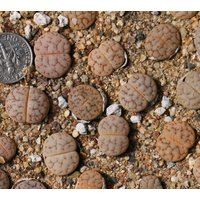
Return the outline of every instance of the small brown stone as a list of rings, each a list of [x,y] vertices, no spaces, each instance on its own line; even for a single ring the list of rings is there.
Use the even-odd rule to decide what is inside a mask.
[[[148,176],[143,177],[140,183],[140,189],[163,189],[163,188],[160,181],[157,177],[152,175],[148,175]]]
[[[34,179],[30,179],[28,180],[24,180],[20,181],[15,184],[14,183],[13,189],[46,189],[46,187],[39,181]]]
[[[175,18],[180,19],[189,19],[195,16],[198,12],[199,11],[172,11],[170,12]]]
[[[0,189],[8,189],[10,186],[10,181],[8,175],[2,170],[0,170]]]

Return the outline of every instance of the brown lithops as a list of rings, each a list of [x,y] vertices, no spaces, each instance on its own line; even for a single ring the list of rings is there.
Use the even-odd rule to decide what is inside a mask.
[[[195,71],[192,71],[188,73],[178,81],[176,92],[177,92],[176,97],[177,97],[177,101],[186,108],[191,109],[199,109],[200,107],[200,73]]]
[[[198,157],[195,161],[195,163],[193,169],[193,173],[198,183],[200,184],[200,157]]]
[[[161,135],[158,137],[156,145],[157,150],[160,156],[166,161],[174,162],[179,161],[183,159],[187,156],[189,148],[191,148],[193,145],[195,141],[195,133],[193,129],[185,122],[171,122],[167,124],[166,124]]]
[[[9,161],[15,156],[16,152],[17,149],[16,144],[12,139],[6,136],[0,136],[0,164],[4,164],[5,162]]]
[[[91,68],[92,72],[96,75],[101,76],[107,76],[113,73],[113,71],[123,66],[127,58],[124,50],[120,44],[112,40],[108,40],[103,42],[102,42],[100,46],[97,48],[91,51],[88,58],[88,64]]]
[[[13,189],[46,189],[46,188],[40,181],[33,179],[29,179],[25,180],[22,180],[18,182],[15,184],[14,183]]]
[[[72,29],[77,30],[87,29],[89,27],[95,22],[97,14],[97,12],[93,11],[67,11],[63,13],[68,17],[69,21],[69,25]]]
[[[194,38],[194,43],[197,50],[197,53],[199,57],[200,55],[200,25],[199,25],[196,31]]]
[[[175,18],[180,19],[189,19],[195,16],[198,12],[199,11],[172,11],[170,12]]]
[[[77,167],[79,163],[79,156],[77,152],[76,153],[77,146],[75,140],[69,135],[64,132],[60,133],[56,133],[48,137],[45,141],[43,145],[43,155],[45,163],[47,167],[53,174],[60,175],[67,175],[74,171]]]
[[[36,70],[40,72],[42,75],[48,78],[58,78],[64,75],[69,69],[71,65],[70,48],[71,50],[70,44],[66,38],[60,34],[55,32],[48,32],[39,37],[34,46],[34,51],[36,56],[35,60]]]
[[[38,123],[42,121],[47,115],[49,110],[49,102],[48,98],[44,92],[39,89],[35,88],[23,87],[17,87],[10,92],[6,99],[5,107],[8,114],[14,121],[21,123]]]
[[[93,87],[89,85],[80,85],[75,87],[73,87],[68,96],[68,100],[69,106],[70,109],[77,118],[84,120],[92,120],[99,116],[103,111],[104,107],[104,101],[99,91]]]
[[[147,75],[138,73],[135,73],[128,81],[128,83],[127,83],[122,86],[121,87],[119,93],[119,100],[121,104],[126,110],[135,112],[139,112],[143,110],[151,103],[156,99],[157,95],[157,87],[155,82],[152,78]]]
[[[153,28],[149,33],[145,41],[145,48],[147,52],[150,57],[151,58],[155,60],[164,60],[170,58],[177,52],[180,47],[181,43],[181,38],[179,30],[174,26],[170,24],[160,24]]]
[[[99,132],[98,144],[100,151],[104,153],[109,156],[117,156],[122,154],[127,150],[129,143],[128,135],[129,133],[129,126],[126,120],[121,117],[113,115],[110,115],[101,120],[98,126],[98,134]]]
[[[8,189],[10,186],[10,181],[8,175],[2,170],[0,170],[0,189]]]
[[[80,176],[77,181],[76,188],[77,189],[101,189],[105,188],[105,181],[103,177],[102,177],[100,173],[95,170],[88,170],[84,172],[83,172]]]
[[[148,176],[143,177],[140,183],[140,189],[163,189],[163,188],[160,181],[157,177],[152,175],[148,175]]]

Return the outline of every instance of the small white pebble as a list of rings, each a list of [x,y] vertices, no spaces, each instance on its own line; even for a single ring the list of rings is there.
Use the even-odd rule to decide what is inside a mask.
[[[87,129],[86,124],[82,123],[78,123],[75,128],[75,130],[79,132],[79,134],[85,135],[86,133],[87,135]]]
[[[58,106],[62,109],[66,108],[68,104],[64,98],[65,97],[62,96],[58,97]]]
[[[62,15],[60,15],[57,17],[59,21],[59,25],[57,26],[62,27],[66,27],[64,26],[68,25],[68,18]]]
[[[141,121],[142,117],[142,116],[138,114],[139,115],[131,116],[130,121],[133,123],[139,123]]]
[[[33,163],[34,162],[40,162],[42,160],[41,157],[42,156],[36,155],[31,155],[30,157]]]
[[[172,162],[168,162],[167,165],[168,170],[169,168],[173,168],[175,165],[176,164]]]
[[[19,12],[13,11],[15,12],[11,12],[10,15],[10,21],[15,21],[21,18],[21,16]]]
[[[170,115],[171,117],[175,115],[176,111],[176,109],[177,108],[174,107],[170,108],[169,112],[170,110]]]
[[[64,113],[65,118],[66,118],[70,115],[70,111],[68,110],[67,109]]]
[[[80,172],[82,173],[88,169],[88,167],[86,166],[84,166],[80,168]]]
[[[114,114],[118,116],[121,116],[122,112],[122,110],[120,106],[118,105],[120,104],[115,103],[106,108],[106,115],[108,116]]]
[[[169,98],[170,97],[164,96],[162,98],[161,104],[163,108],[168,109],[172,104],[171,99]]]
[[[162,107],[158,107],[154,112],[159,116],[160,116],[165,113],[166,109]]]
[[[36,140],[37,145],[38,144],[41,144],[41,137],[38,137]]]
[[[178,181],[178,177],[174,176],[172,176],[171,179],[172,182],[177,182]]]
[[[188,161],[189,163],[189,169],[192,170],[194,166],[195,162],[195,159],[192,157],[190,157]]]
[[[72,135],[75,139],[76,138],[79,136],[79,132],[76,130],[75,129],[72,133]]]
[[[48,25],[49,24],[51,20],[50,17],[43,13],[40,13],[38,12],[34,14],[34,22],[38,25]]]
[[[25,38],[29,40],[30,38],[31,40],[32,34],[32,26],[31,25],[27,25],[24,30],[25,32]]]
[[[172,120],[173,119],[169,116],[165,116],[164,121],[167,122],[171,122]]]
[[[91,157],[92,156],[96,154],[97,152],[97,150],[95,149],[91,149],[90,152]]]

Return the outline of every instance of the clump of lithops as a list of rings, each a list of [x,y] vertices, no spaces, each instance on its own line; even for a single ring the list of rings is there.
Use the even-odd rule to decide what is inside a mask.
[[[99,91],[93,87],[89,85],[80,85],[71,89],[70,94],[69,92],[68,99],[69,107],[70,109],[77,118],[84,120],[92,120],[96,118],[103,112],[105,103],[103,97]]]
[[[45,141],[43,145],[43,153],[44,161],[47,167],[53,174],[60,175],[67,175],[73,172],[77,167],[79,163],[79,156],[76,150],[77,150],[77,146],[75,141],[74,138],[65,132],[60,132],[62,133],[56,133],[48,137]]]
[[[120,44],[112,40],[108,40],[103,42],[102,42],[100,46],[97,48],[91,51],[88,57],[88,64],[91,68],[92,72],[96,75],[101,76],[107,76],[111,74],[112,74],[113,71],[123,66],[127,60],[127,57],[124,50]]]
[[[1,170],[0,171],[0,189],[8,189],[10,186],[10,181],[8,176],[5,171]]]
[[[129,125],[126,120],[121,117],[113,115],[110,115],[101,120],[98,126],[98,134],[99,132],[98,144],[100,151],[109,156],[117,156],[122,154],[127,150],[129,143],[128,135],[129,133]]]
[[[38,123],[42,121],[47,115],[49,110],[49,101],[47,96],[44,92],[37,88],[27,87],[17,87],[10,92],[6,99],[5,107],[8,114],[14,121],[21,123]]]
[[[43,183],[42,183],[39,181],[35,179],[23,179],[25,180],[21,180],[16,183],[13,185],[13,189],[46,189],[46,188]]]
[[[157,87],[155,82],[152,78],[147,75],[138,73],[136,73],[132,75],[132,77],[127,81],[129,82],[121,86],[119,93],[119,100],[121,104],[126,110],[134,112],[139,112],[144,110],[144,109],[148,107],[148,105],[152,104],[152,102],[156,100],[157,94]]]
[[[76,188],[77,189],[104,189],[105,187],[105,181],[101,174],[95,170],[88,170],[84,172],[80,175],[80,176],[77,181]]]
[[[36,70],[38,71],[44,76],[48,78],[58,78],[65,74],[69,69],[71,65],[71,61],[70,50],[71,49],[70,44],[66,38],[60,34],[55,32],[48,32],[39,37],[34,46],[34,51],[36,56],[35,60]]]
[[[155,27],[149,32],[145,41],[145,48],[149,57],[155,60],[163,60],[171,58],[178,50],[180,48],[181,42],[181,38],[179,30],[174,26],[170,24],[160,24]]]
[[[200,157],[198,157],[195,161],[195,163],[193,169],[193,173],[198,183],[200,184]]]
[[[93,11],[92,12],[84,11],[67,11],[63,13],[68,17],[69,21],[69,25],[72,29],[77,30],[87,29],[89,27],[95,22],[97,14],[97,12]]]
[[[172,11],[170,12],[175,18],[180,19],[189,19],[195,16],[198,12],[199,11]]]
[[[195,110],[200,108],[200,73],[195,71],[192,71],[188,73],[178,81],[176,94],[178,103],[182,105],[186,108]]]
[[[146,176],[142,177],[140,184],[140,189],[163,189],[163,188],[159,179],[160,178],[155,177],[157,176],[151,175]]]
[[[174,162],[179,161],[183,159],[187,156],[189,150],[193,145],[195,141],[195,134],[194,130],[190,127],[190,125],[185,122],[180,122],[176,121],[178,122],[170,122],[165,125],[161,135],[157,138],[156,148],[161,158],[168,162]]]

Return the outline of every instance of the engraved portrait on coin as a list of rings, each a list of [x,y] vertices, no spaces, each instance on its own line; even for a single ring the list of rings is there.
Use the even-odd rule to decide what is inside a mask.
[[[22,37],[16,34],[12,33],[4,32],[6,33],[0,33],[0,82],[9,84],[17,82],[23,78],[25,76],[22,71],[27,67],[32,65],[33,58],[33,54],[31,48],[26,40]]]

